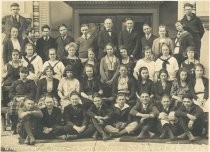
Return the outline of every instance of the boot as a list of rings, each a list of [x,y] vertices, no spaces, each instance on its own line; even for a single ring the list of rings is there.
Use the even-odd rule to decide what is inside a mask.
[[[146,130],[142,130],[138,136],[137,135],[137,139],[144,139],[145,136],[144,136],[146,132]]]
[[[95,131],[92,137],[95,141],[96,140],[98,139],[98,133],[99,132]]]
[[[34,145],[35,143],[35,139],[33,135],[31,135],[30,137],[29,135],[30,145]]]
[[[30,141],[29,136],[27,136],[24,142],[24,144],[25,144],[29,145],[30,143]]]
[[[102,134],[102,138],[104,141],[110,139],[110,136],[108,135],[104,132]]]
[[[186,132],[186,134],[189,139],[189,141],[195,141],[195,138],[191,132],[189,131],[190,132]]]
[[[175,138],[173,133],[171,129],[169,127],[168,129],[168,135],[170,140],[174,140]]]
[[[179,139],[186,139],[187,136],[186,133],[184,133],[178,136],[176,137]]]
[[[164,139],[166,135],[166,130],[164,128],[160,136],[159,137],[160,139]]]
[[[155,137],[155,133],[148,131],[149,136],[150,138],[154,138]]]
[[[76,135],[71,135],[67,134],[66,136],[66,140],[72,140],[77,139],[78,136]]]

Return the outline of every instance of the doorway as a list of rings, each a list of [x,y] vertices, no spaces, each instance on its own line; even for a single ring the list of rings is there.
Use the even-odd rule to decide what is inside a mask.
[[[144,23],[147,23],[152,25],[152,15],[151,13],[147,13],[141,14],[137,13],[139,14],[111,14],[113,15],[107,14],[80,14],[79,19],[80,19],[79,22],[80,26],[82,24],[88,24],[90,25],[95,24],[95,27],[96,25],[98,31],[103,30],[104,26],[103,25],[104,20],[107,18],[111,18],[113,22],[113,30],[117,32],[118,35],[121,32],[124,27],[123,23],[125,19],[125,18],[129,17],[133,19],[134,21],[134,28],[142,37],[143,33],[143,29],[142,28]]]

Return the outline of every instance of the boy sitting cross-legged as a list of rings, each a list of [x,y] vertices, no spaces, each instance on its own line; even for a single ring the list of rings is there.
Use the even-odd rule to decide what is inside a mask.
[[[158,115],[158,109],[151,103],[149,93],[145,92],[142,92],[139,98],[141,98],[140,99],[132,109],[131,108],[130,114],[134,117],[136,118],[136,123],[137,125],[141,130],[140,134],[137,137],[137,139],[141,139],[145,138],[145,134],[148,133],[151,139],[152,138],[155,136],[155,133],[151,132],[152,125],[153,126],[154,126],[156,122],[156,118]]]

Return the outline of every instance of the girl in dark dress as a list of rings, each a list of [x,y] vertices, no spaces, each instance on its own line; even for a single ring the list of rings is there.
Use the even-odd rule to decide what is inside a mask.
[[[76,77],[79,81],[81,79],[81,75],[83,67],[81,60],[76,56],[76,52],[78,48],[77,44],[73,42],[69,43],[69,44],[65,46],[65,50],[68,52],[68,56],[66,58],[62,59],[62,61],[65,67],[68,65],[70,65],[73,69],[74,75],[75,73],[75,79]]]
[[[41,108],[45,107],[45,103],[44,103],[46,95],[47,96],[51,96],[54,100],[55,101],[56,101],[55,105],[57,105],[57,101],[59,101],[60,97],[59,99],[57,88],[58,88],[59,80],[55,78],[53,78],[53,68],[51,66],[47,66],[44,70],[43,75],[44,73],[45,77],[39,80],[37,85],[36,100],[38,104],[39,108]]]
[[[83,64],[83,67],[85,67],[85,65],[89,65],[88,64],[93,66],[94,70],[94,75],[98,77],[100,77],[99,72],[99,64],[96,59],[95,56],[94,50],[91,48],[89,49],[88,50],[88,57],[87,62],[86,60]]]
[[[2,95],[3,99],[2,106],[7,106],[7,105],[9,101],[9,97],[8,99],[9,93],[9,91],[11,87],[13,81],[15,81],[19,79],[19,70],[22,65],[22,63],[20,59],[19,60],[19,56],[20,58],[19,51],[15,49],[13,50],[12,51],[12,60],[7,63],[3,69],[2,76]]]
[[[154,84],[154,96],[156,103],[160,102],[161,100],[161,98],[164,94],[169,95],[170,95],[171,88],[172,86],[172,82],[170,81],[168,81],[168,77],[169,77],[167,70],[163,69],[161,69],[159,73],[158,79],[160,80],[158,81]]]
[[[86,110],[93,104],[92,99],[93,101],[93,96],[95,93],[99,93],[101,96],[103,93],[103,89],[102,91],[101,83],[98,77],[95,75],[94,66],[93,66],[89,64],[87,64],[86,66],[85,64],[84,71],[84,75],[83,80],[82,78],[80,85],[81,83],[81,95],[84,106]]]
[[[154,85],[153,81],[149,79],[149,72],[147,67],[141,67],[139,71],[139,76],[137,82],[137,91],[140,95],[142,92],[149,92],[150,94],[150,98],[153,98],[154,96],[153,92],[152,88],[153,90],[153,85]]]

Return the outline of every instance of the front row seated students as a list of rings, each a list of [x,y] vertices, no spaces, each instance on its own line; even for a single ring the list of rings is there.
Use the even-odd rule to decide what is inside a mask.
[[[39,107],[35,107],[34,102],[34,101],[27,98],[24,102],[24,106],[18,110],[19,124],[18,122],[17,129],[18,127],[17,131],[20,137],[20,139],[25,139],[24,143],[27,144],[34,145],[35,143],[35,137],[39,137],[40,134],[39,129],[39,122],[40,120],[43,116],[42,112],[37,108]]]
[[[100,94],[96,93],[93,97],[93,101],[94,105],[93,105],[88,109],[87,114],[90,118],[94,126],[97,131],[94,133],[93,138],[97,139],[99,136],[100,135],[101,135],[103,140],[107,140],[111,137],[105,131],[105,127],[110,121],[112,113],[112,111],[106,104],[102,102],[102,98]]]
[[[179,127],[177,127],[177,123],[175,121],[175,110],[174,103],[171,101],[170,96],[165,94],[165,95],[162,96],[161,101],[162,102],[157,103],[157,107],[159,112],[158,119],[158,127],[156,128],[160,129],[161,134],[160,134],[159,138],[162,139],[166,138],[166,136],[167,134],[170,140],[174,140],[175,139],[173,131],[176,132],[178,132],[175,130]]]
[[[51,96],[45,96],[44,98],[45,107],[41,109],[42,115],[43,113],[43,119],[42,117],[41,122],[42,132],[43,138],[54,138],[58,136],[60,136],[64,134],[64,130],[62,125],[61,124],[62,113],[60,108],[59,108],[54,105],[55,103],[55,99]]]
[[[64,126],[64,130],[66,133],[66,140],[71,139],[86,138],[90,137],[94,134],[95,130],[93,124],[89,123],[88,118],[84,107],[81,103],[80,105],[80,96],[78,92],[77,91],[73,91],[70,95],[70,100],[71,104],[67,105],[64,109],[64,111],[63,115],[65,124]]]
[[[184,131],[184,133],[178,136],[179,139],[183,139],[187,137],[190,141],[194,141],[195,139],[194,134],[195,136],[199,136],[202,134],[202,130],[204,125],[204,113],[202,109],[197,105],[193,103],[193,97],[191,94],[187,94],[182,97],[183,101],[183,105],[175,112],[176,117],[178,117],[179,124]]]
[[[111,119],[109,124],[105,126],[105,131],[110,134],[114,137],[119,137],[125,134],[129,134],[136,130],[137,128],[137,126],[135,122],[131,122],[131,116],[129,113],[131,108],[126,102],[126,95],[122,93],[119,93],[116,98],[116,102],[113,107],[112,119]]]
[[[134,118],[135,116],[136,121],[135,121],[137,126],[139,127],[141,131],[139,135],[138,134],[137,139],[143,139],[145,138],[145,134],[148,133],[150,138],[153,138],[155,135],[155,133],[151,132],[152,128],[155,124],[156,123],[156,119],[159,113],[158,110],[155,105],[152,104],[149,93],[144,91],[140,95],[139,101],[137,101],[136,105],[131,109],[130,113]]]

